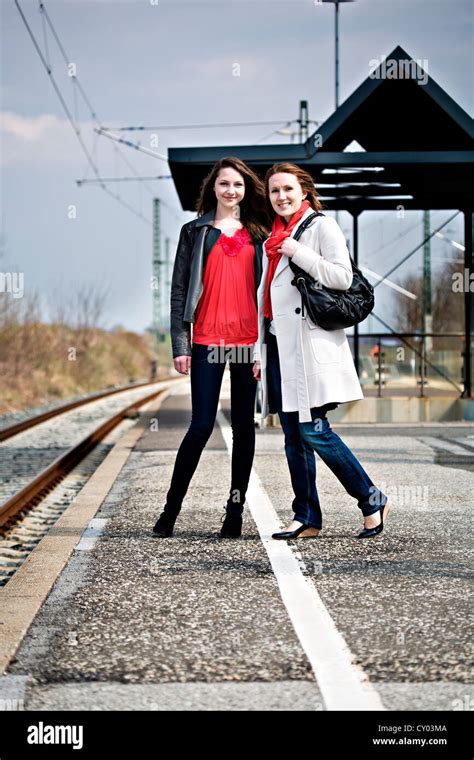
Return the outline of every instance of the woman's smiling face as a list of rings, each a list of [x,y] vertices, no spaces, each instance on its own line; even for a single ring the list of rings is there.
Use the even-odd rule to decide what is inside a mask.
[[[220,170],[215,182],[214,189],[218,203],[224,208],[228,209],[232,209],[240,204],[245,194],[245,185],[244,180],[240,173],[230,167],[225,167]]]
[[[298,180],[292,173],[278,173],[271,176],[269,180],[269,193],[270,201],[275,212],[281,216],[287,221],[299,210],[303,201],[306,197]]]

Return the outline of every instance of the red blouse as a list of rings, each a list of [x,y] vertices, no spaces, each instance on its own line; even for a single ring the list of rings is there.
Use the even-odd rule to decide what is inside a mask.
[[[257,309],[255,301],[254,246],[248,231],[244,228],[236,231],[231,237],[222,232],[208,255],[203,277],[203,292],[199,302],[193,332],[193,342],[206,345],[249,345],[257,342],[258,332]]]

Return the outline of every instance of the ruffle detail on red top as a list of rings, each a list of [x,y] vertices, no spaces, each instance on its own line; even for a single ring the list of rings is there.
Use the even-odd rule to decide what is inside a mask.
[[[252,240],[248,230],[245,228],[238,229],[231,237],[222,232],[218,239],[218,241],[224,252],[228,256],[237,256],[243,245],[250,244]]]

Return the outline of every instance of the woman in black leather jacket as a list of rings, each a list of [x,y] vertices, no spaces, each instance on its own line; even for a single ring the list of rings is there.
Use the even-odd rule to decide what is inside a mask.
[[[254,172],[237,158],[230,157],[219,160],[204,180],[197,206],[198,218],[184,225],[179,238],[171,286],[171,334],[174,364],[178,372],[191,375],[192,417],[190,426],[179,448],[165,506],[153,530],[157,537],[172,536],[174,524],[203,450],[213,430],[224,370],[228,359],[231,379],[231,419],[233,439],[231,484],[224,522],[220,534],[224,539],[241,536],[243,508],[255,450],[254,408],[257,382],[252,372],[254,347],[258,334],[256,291],[260,281],[262,257],[262,241],[268,234],[263,184]]]

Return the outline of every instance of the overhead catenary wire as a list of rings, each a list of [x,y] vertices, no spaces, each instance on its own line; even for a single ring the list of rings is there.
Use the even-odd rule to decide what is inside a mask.
[[[256,140],[254,144],[258,144],[262,142],[272,136],[278,133],[278,130],[272,130],[271,132]],[[296,120],[292,120],[285,123],[284,124],[280,123],[280,129],[284,129],[291,125]]]
[[[54,78],[51,65],[45,25],[46,21],[54,37],[66,65],[70,66],[70,61],[46,9],[44,2],[39,0],[39,7],[41,14],[45,51],[44,55],[20,6],[19,1],[15,0],[15,4],[41,61],[49,77],[69,122],[79,142],[87,160],[87,164],[92,170],[96,179],[79,181],[79,185],[87,182],[99,184],[104,191],[149,225],[153,223],[106,186],[95,162],[83,140],[80,131]],[[282,125],[282,121],[269,121],[236,122],[188,125],[170,125],[136,126],[116,127],[116,131],[133,131],[210,128],[219,127],[270,125]],[[386,273],[374,287],[378,286],[386,278],[397,269],[429,240],[454,219],[461,212],[457,212]],[[100,125],[96,112],[89,100],[76,74],[70,74],[72,82],[79,91],[90,112],[93,119],[101,127],[96,131],[102,134],[106,128]],[[106,135],[114,140],[134,149],[143,151],[167,161],[166,157],[160,155],[141,146],[111,135]],[[120,151],[120,157],[129,167],[139,181],[144,182],[151,178],[141,178],[133,166]],[[389,243],[383,245],[382,249],[387,247],[410,231],[411,227]],[[172,208],[166,202],[162,201],[163,206],[167,208],[178,219]],[[260,139],[259,143],[273,134],[276,130]],[[153,189],[146,186],[151,194],[155,195]],[[296,120],[283,123],[287,126]],[[123,182],[128,178],[122,178]]]
[[[42,15],[46,19],[60,51],[68,68],[71,62],[65,50],[50,18],[43,1],[39,0],[39,4]],[[94,121],[98,123],[98,117],[83,88],[76,74],[71,74],[71,78],[73,79],[76,86],[80,92],[89,110]]]
[[[146,149],[138,145],[110,134],[104,134],[104,130],[109,130],[101,124],[96,111],[89,99],[76,74],[74,74],[70,77],[82,96],[90,112],[92,118],[99,128],[95,130],[96,136],[95,147],[98,135],[109,137],[114,142],[118,142],[151,155],[155,158],[160,158],[168,163],[167,157]],[[157,195],[152,187],[146,184],[147,180],[162,179],[172,178],[170,174],[154,178],[141,177],[133,165],[122,152],[117,145],[113,145],[114,151],[119,154],[121,158],[135,176],[137,181],[140,181],[150,194],[153,199]],[[50,18],[43,1],[39,0],[40,8],[42,14],[46,19],[67,67],[70,65],[70,60],[62,43]],[[183,219],[176,214],[177,209],[174,209],[162,199],[160,199],[162,204],[174,218],[181,222]],[[255,124],[279,124],[282,122],[255,122]],[[170,129],[189,128],[187,125],[180,125],[175,127],[169,127]],[[146,129],[146,127],[133,127],[133,129]],[[79,186],[85,182],[78,180],[77,183]],[[128,127],[120,128],[116,130],[129,129]],[[151,225],[151,221],[146,219],[147,223]],[[153,127],[149,129],[159,129],[159,127]],[[115,196],[117,200],[121,200],[119,196]]]
[[[19,4],[18,0],[14,0],[21,17],[30,36],[37,52],[49,76],[54,89],[66,114],[67,118],[75,133],[87,158],[90,165],[96,174],[98,179],[100,180],[97,170],[90,154],[81,137],[80,132],[76,125],[68,107],[56,82],[52,74],[52,70],[44,56],[35,37]]]
[[[379,253],[401,239],[410,232],[415,229],[420,227],[420,221],[418,220],[415,224],[400,233],[390,241],[379,246],[375,249],[366,253],[365,256],[370,256],[375,253]],[[367,228],[365,228],[364,231],[365,232]]]
[[[90,167],[95,175],[102,190],[119,202],[123,206],[147,224],[151,226],[152,222],[135,209],[128,203],[119,196],[114,193],[104,184],[97,166],[86,145],[83,139],[79,128],[76,123],[57,83],[53,75],[52,67],[49,61],[49,50],[48,52],[48,60],[43,53],[40,46],[20,5],[19,0],[14,0],[17,9],[24,25],[31,39],[35,49],[49,77],[54,90],[78,141]],[[44,3],[40,2],[40,10],[47,20],[50,27],[52,26],[51,22],[45,8]],[[60,48],[63,55],[67,58],[63,47],[59,42]]]
[[[404,263],[430,240],[435,235],[455,218],[459,215],[460,211],[458,211],[448,219],[436,229],[431,232],[424,240],[411,251],[400,261],[396,264],[387,272],[385,274],[379,282],[375,283],[374,288],[381,284],[384,280]]]
[[[137,126],[133,125],[118,127],[104,127],[102,129],[118,131],[167,131],[183,129],[196,129],[205,128],[207,129],[216,128],[245,127],[267,125],[278,125],[279,129],[283,129],[288,127],[292,124],[298,122],[298,119],[284,121],[272,121],[232,122],[225,123],[223,122],[217,122],[210,124],[191,124],[148,126],[143,125]],[[255,140],[253,144],[258,144],[278,133],[277,129],[272,131]],[[321,123],[311,120],[308,123],[318,124]]]
[[[50,18],[44,3],[40,0],[40,9],[43,15],[46,19],[67,67],[70,65],[70,60],[62,43]],[[75,86],[74,91],[76,94],[76,88],[78,89],[86,104],[90,112],[93,121],[100,127],[101,125],[96,111],[89,99],[76,74],[71,74],[72,81]],[[119,156],[135,175],[139,180],[139,175],[135,168],[118,147],[113,145],[115,156]],[[150,220],[143,216],[140,211],[139,216],[146,220],[149,225],[152,224]],[[96,146],[98,136],[96,131],[94,146],[94,151]],[[119,196],[113,195],[119,200],[125,203]],[[149,189],[151,195],[154,197],[153,189]],[[80,186],[80,182],[76,183]]]
[[[151,126],[132,126],[114,127],[112,128],[104,126],[104,129],[113,129],[116,131],[161,131],[183,129],[216,128],[239,127],[252,126],[275,125],[289,124],[293,122],[285,122],[285,120],[280,120],[276,121],[265,121],[243,122],[220,123],[187,125],[179,124],[181,125]]]
[[[172,175],[154,175],[156,176],[142,177],[102,177],[102,181],[107,182],[147,181],[147,180],[151,181],[167,179],[172,179]],[[85,178],[80,180],[76,180],[77,184],[92,184],[97,183],[98,179],[87,179]]]
[[[46,30],[45,14],[41,12],[42,31],[43,35],[43,41],[45,53],[45,58],[47,62],[49,67],[51,67],[50,59],[49,55],[48,40]],[[40,3],[40,11],[44,10],[43,9],[43,5],[44,4]]]
[[[381,218],[376,218],[371,221],[367,225],[361,226],[361,231],[365,233],[370,230],[378,224],[385,221],[389,216],[392,213],[393,209],[381,212],[377,212],[383,214]],[[414,229],[415,228],[420,225],[420,221],[419,221],[409,229]],[[385,247],[391,243],[389,243],[382,246]],[[404,231],[408,233],[409,230]],[[437,209],[432,211],[438,211]],[[402,236],[405,233],[401,233]]]
[[[155,158],[158,158],[168,163],[168,158],[165,156],[142,146],[138,143],[133,143],[132,141],[121,138],[114,134],[109,130],[103,127],[98,127],[100,128],[95,128],[95,131],[104,136],[108,138],[126,146],[142,152]]]

